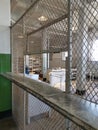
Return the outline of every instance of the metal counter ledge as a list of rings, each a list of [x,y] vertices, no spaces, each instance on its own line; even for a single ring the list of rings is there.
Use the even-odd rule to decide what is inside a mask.
[[[9,73],[2,73],[1,76],[5,77],[14,83],[18,86],[22,88],[36,97],[46,103],[53,108],[59,112],[64,116],[71,120],[77,124],[83,127],[83,129],[90,130],[98,130],[98,105],[95,105],[95,104],[80,98],[79,96],[71,95],[72,94],[67,94],[63,92],[62,91],[52,87],[47,83],[42,82],[42,81],[30,79],[24,76],[19,74]]]

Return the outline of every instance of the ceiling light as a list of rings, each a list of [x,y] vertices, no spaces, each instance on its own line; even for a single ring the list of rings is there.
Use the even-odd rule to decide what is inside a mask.
[[[23,35],[19,35],[18,38],[22,38],[21,39],[25,37]]]
[[[76,30],[74,29],[76,28],[72,27],[72,31]]]
[[[30,43],[34,43],[34,41],[30,41]]]
[[[48,20],[48,18],[44,16],[40,16],[38,19],[38,20],[43,22]]]
[[[93,13],[94,17],[95,16],[97,15],[97,11],[95,10]]]
[[[72,31],[75,32],[79,29],[75,26],[76,27],[72,27]]]

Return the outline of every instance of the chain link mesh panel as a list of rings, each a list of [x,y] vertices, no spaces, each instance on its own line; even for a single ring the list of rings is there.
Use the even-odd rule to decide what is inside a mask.
[[[60,68],[65,68],[65,57],[64,59],[65,55],[64,56],[62,52],[65,52],[67,49],[67,36],[68,26],[67,28],[68,24],[68,19],[64,17],[64,18],[59,19],[59,21],[55,22],[51,25],[50,26],[40,30],[41,31],[38,31],[30,35],[28,35],[28,43],[27,52],[30,54],[34,54],[41,53],[42,55],[43,65],[42,63],[43,73],[44,76],[42,76],[48,80],[46,81],[49,81],[49,77],[48,73],[49,69],[55,68],[53,69]],[[63,83],[64,84],[63,86],[65,87],[65,83],[64,83]],[[64,74],[63,72],[64,76],[65,77],[65,73]],[[64,82],[65,82],[65,80],[64,78]]]
[[[24,18],[24,26],[27,34],[28,33],[29,33],[33,31],[39,29],[37,28],[41,28],[41,27],[46,25],[47,24],[52,22],[53,20],[57,19],[62,16],[66,14],[67,14],[67,6],[66,2],[68,1],[62,2],[64,1],[54,0],[56,1],[48,0],[39,0],[32,9],[28,12],[27,13],[25,17]],[[32,20],[33,18],[33,22]]]
[[[28,36],[28,44],[27,51],[29,54],[36,53],[36,54],[39,53],[46,53],[48,56],[49,64],[48,68],[58,68],[60,67],[65,68],[65,62],[64,60],[66,59],[62,60],[64,57],[62,52],[65,52],[67,49],[67,24],[68,26],[67,18],[62,20],[58,21],[60,22],[55,23],[52,25],[44,29],[42,29],[42,30],[32,34],[33,35]],[[55,59],[56,57],[56,61]],[[47,63],[47,60],[46,61]],[[56,62],[53,62],[54,61]]]
[[[13,96],[12,101],[12,106],[13,110],[12,108],[13,117],[16,122],[18,129],[23,129],[24,130],[25,126],[25,106],[24,108],[25,104],[24,105],[25,101],[25,91],[17,86],[18,85],[13,84],[12,91],[12,98]]]
[[[27,124],[25,125],[25,129],[28,130],[26,129],[35,130],[84,130],[84,129],[77,125],[66,117],[65,117],[55,110],[49,106],[44,102],[29,94],[27,94],[28,98],[27,98],[28,100],[26,104],[26,108],[28,105],[29,107],[25,109],[27,111],[24,113],[27,113],[26,120],[27,120]]]
[[[42,53],[42,39],[43,41],[42,35],[42,31],[38,31],[40,32],[37,32],[32,35],[28,36],[28,40],[27,43],[28,41],[27,46],[27,52],[25,53],[32,54],[37,54]]]
[[[17,25],[13,27],[11,31],[12,31],[12,46],[11,44],[12,48],[12,60],[13,64],[12,68],[13,72],[18,72],[23,73],[24,71],[24,52],[26,49],[26,37],[23,32],[23,22],[21,19],[17,24]]]
[[[71,2],[73,9],[71,10],[73,15],[72,26],[72,48],[72,67],[76,68],[77,69],[76,84],[76,93],[80,95],[85,99],[95,103],[98,103],[98,82],[97,84],[98,77],[97,73],[98,68],[97,64],[98,60],[98,55],[97,51],[98,45],[98,7],[98,1],[96,0],[89,0],[91,1],[85,0],[75,0]]]
[[[47,54],[48,58],[46,58],[46,63],[49,59],[49,66],[43,66],[43,70],[45,71],[49,68],[58,67],[65,67],[65,59],[63,62],[61,58],[62,54],[60,53],[67,51],[68,35],[68,19],[66,14],[68,14],[67,8],[68,6],[67,1],[60,0],[62,1],[56,0],[39,0],[36,4],[12,29],[13,33],[13,42],[12,46],[13,62],[13,72],[20,72],[19,69],[20,65],[18,63],[18,59],[23,58],[24,50],[29,54],[36,53]],[[71,7],[72,5],[72,10],[70,10],[73,16],[72,19],[72,27],[70,31],[72,30],[72,51],[72,65],[71,71],[72,69],[71,78],[72,92],[75,93],[75,92],[85,99],[98,104],[98,87],[97,78],[98,80],[97,71],[98,67],[97,66],[98,59],[96,55],[98,55],[96,50],[98,42],[97,43],[98,31],[98,0],[72,0]],[[25,129],[36,130],[61,130],[59,129],[66,130],[85,130],[79,126],[60,114],[60,113],[56,111],[45,103],[32,96],[30,103],[30,105],[28,100],[27,102],[30,108],[26,108],[26,120],[28,124],[25,125]],[[45,16],[46,20],[44,21],[39,20],[40,16]],[[56,55],[60,58],[56,59],[54,57],[55,65],[53,61],[53,56]],[[28,37],[28,42],[25,38],[26,33]],[[23,37],[19,38],[22,34]],[[64,78],[64,83],[66,81]]]
[[[62,18],[59,22],[55,23],[54,24],[47,28],[48,40],[48,47],[47,51],[52,52],[61,52],[66,50],[67,46],[67,32],[68,30],[67,29],[68,25],[67,18],[65,19],[62,20]]]
[[[36,1],[37,0],[24,0],[18,1],[20,0],[15,1],[17,0],[12,0],[11,3],[11,24],[14,25],[14,24],[25,12],[29,7],[30,9],[30,6],[34,4]]]

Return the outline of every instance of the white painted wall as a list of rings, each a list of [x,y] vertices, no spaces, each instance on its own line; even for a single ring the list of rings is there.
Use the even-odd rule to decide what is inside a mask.
[[[58,67],[65,68],[65,62],[67,61],[62,60],[62,53],[53,53],[52,58],[51,58],[49,67],[50,69],[55,68],[60,68]]]
[[[0,26],[0,54],[10,54],[10,28],[6,26]]]
[[[10,23],[10,17],[11,19],[10,14],[10,0],[0,0],[0,54],[10,54],[10,27],[9,29]]]
[[[0,25],[5,26],[10,26],[10,0],[0,0]]]

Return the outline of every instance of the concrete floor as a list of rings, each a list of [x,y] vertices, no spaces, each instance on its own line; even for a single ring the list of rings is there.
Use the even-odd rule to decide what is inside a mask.
[[[16,124],[15,123],[11,117],[3,119],[0,120],[0,130],[17,130]]]

